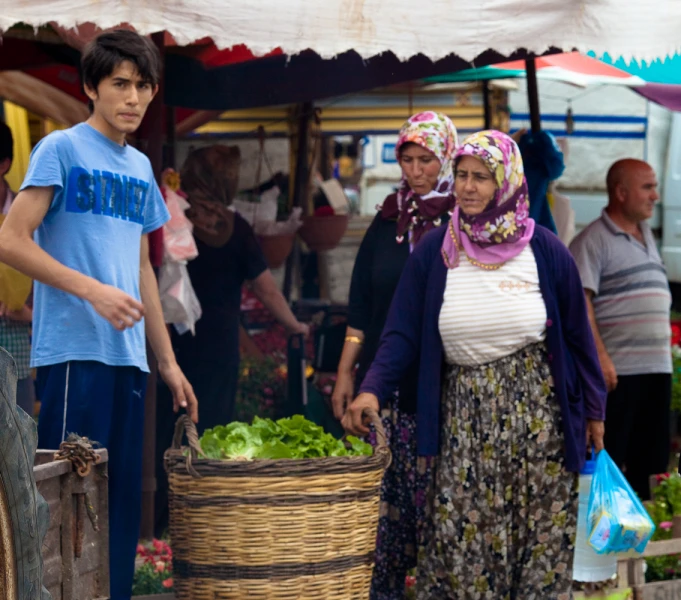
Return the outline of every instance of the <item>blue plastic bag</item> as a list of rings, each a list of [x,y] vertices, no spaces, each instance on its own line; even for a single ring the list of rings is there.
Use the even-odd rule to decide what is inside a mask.
[[[632,551],[636,553],[642,553],[656,528],[648,513],[620,470],[604,449],[597,455],[595,472],[592,479],[587,514],[588,542],[597,554],[627,553]]]

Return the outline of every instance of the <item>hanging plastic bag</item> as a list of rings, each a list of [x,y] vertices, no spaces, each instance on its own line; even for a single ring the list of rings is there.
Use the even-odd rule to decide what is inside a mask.
[[[161,268],[159,274],[159,290],[165,323],[172,323],[180,335],[189,331],[195,334],[195,325],[201,316],[202,312],[200,304],[191,283],[186,264],[178,262],[166,261]]]
[[[597,456],[596,469],[592,480],[587,514],[588,542],[597,554],[624,553],[642,553],[654,532],[655,526],[648,513],[620,470],[605,450],[601,450]]]
[[[185,199],[171,189],[164,186],[162,189],[171,218],[164,228],[164,241],[165,259],[177,262],[192,260],[198,256],[198,250],[192,233],[193,226],[190,220],[186,217],[185,211],[191,206]]]

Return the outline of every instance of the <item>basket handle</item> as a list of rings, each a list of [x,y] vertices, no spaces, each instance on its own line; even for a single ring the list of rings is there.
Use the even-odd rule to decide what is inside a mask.
[[[202,477],[193,467],[192,462],[198,459],[199,456],[205,457],[199,442],[198,432],[195,425],[186,413],[179,417],[176,423],[172,446],[172,450],[181,450],[183,435],[186,433],[189,445],[189,452],[186,458],[186,467],[189,474],[196,478]],[[385,430],[378,412],[373,409],[367,408],[362,413],[368,417],[376,432],[377,440],[376,453],[389,452]]]
[[[190,475],[197,478],[201,477],[192,465],[192,461],[197,460],[199,456],[206,457],[200,446],[198,432],[196,426],[188,415],[184,414],[179,417],[176,423],[172,446],[172,450],[181,450],[182,446],[182,440],[185,433],[186,433],[189,445],[189,452],[186,458],[186,467]]]
[[[376,452],[388,450],[387,438],[382,421],[378,412],[370,408],[364,408],[363,414],[368,417],[370,422],[375,428],[377,441]]]

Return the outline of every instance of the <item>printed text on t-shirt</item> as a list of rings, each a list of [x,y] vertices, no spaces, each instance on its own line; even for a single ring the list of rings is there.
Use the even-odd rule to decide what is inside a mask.
[[[65,208],[67,212],[78,213],[85,213],[89,212],[144,224],[145,206],[150,183],[135,178],[107,171],[94,170],[90,173],[82,167],[74,166],[70,171],[67,184]]]

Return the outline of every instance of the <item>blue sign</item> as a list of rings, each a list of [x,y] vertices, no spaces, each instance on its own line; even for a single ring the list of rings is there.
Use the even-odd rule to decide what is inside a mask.
[[[398,163],[395,153],[396,147],[396,143],[384,143],[382,147],[382,163]]]

